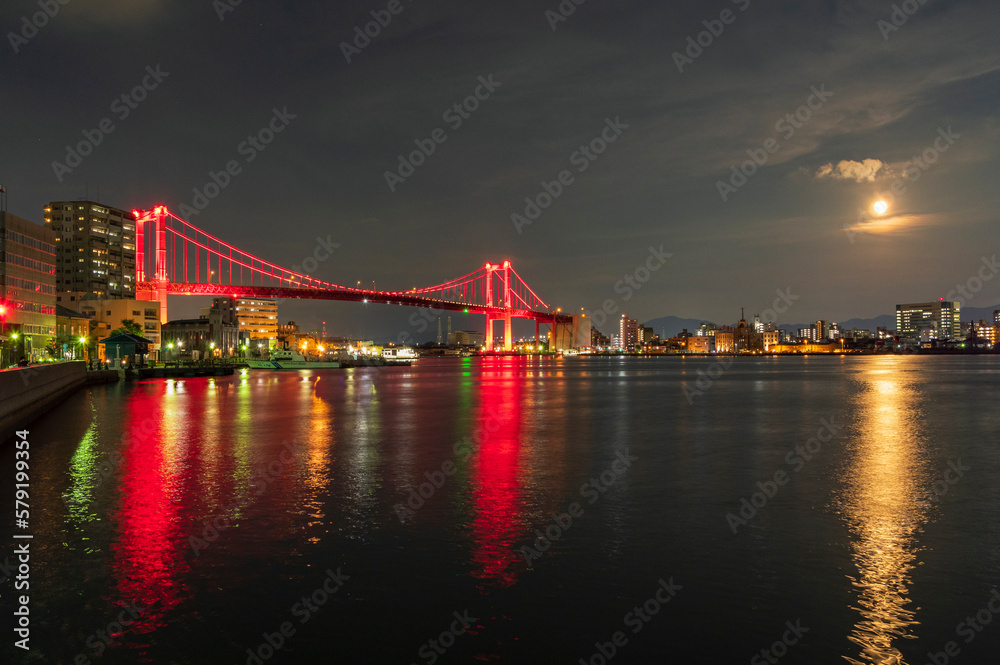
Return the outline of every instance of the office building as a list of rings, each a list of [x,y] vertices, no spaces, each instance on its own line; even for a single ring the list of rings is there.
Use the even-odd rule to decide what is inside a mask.
[[[91,201],[65,201],[51,203],[44,208],[45,225],[55,234],[57,251],[56,262],[56,283],[57,299],[62,305],[73,308],[69,303],[88,297],[106,299],[134,299],[136,295],[136,223],[132,213]]]
[[[937,339],[958,339],[962,337],[961,330],[960,303],[942,300],[935,302],[908,304],[899,304],[896,308],[896,329],[898,334],[902,336],[919,337],[932,340]]]
[[[220,301],[231,300],[231,304],[220,303],[220,310],[225,311],[227,307],[231,307],[235,312],[235,318],[241,339],[249,342],[262,343],[266,340],[269,346],[273,346],[278,334],[278,320],[277,301],[257,298],[241,298],[229,299],[216,299]]]
[[[55,234],[46,228],[2,210],[0,217],[0,305],[3,309],[0,317],[4,351],[0,367],[5,367],[17,362],[23,356],[31,361],[39,359],[49,341],[56,337],[56,298],[55,291],[56,257]]]

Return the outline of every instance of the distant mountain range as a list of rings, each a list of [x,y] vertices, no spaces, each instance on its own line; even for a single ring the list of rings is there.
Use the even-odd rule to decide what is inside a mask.
[[[733,326],[738,322],[734,321],[717,322],[706,319],[694,319],[671,316],[665,316],[648,321],[642,325],[652,328],[655,334],[665,337],[674,337],[685,329],[694,334],[703,323],[714,323],[718,326],[724,325]],[[895,324],[895,313],[867,319],[854,318],[837,322],[842,330],[860,329],[875,330],[878,326],[894,330]],[[964,307],[961,311],[961,316],[963,321],[993,320],[993,312],[1000,309],[1000,304],[990,307]],[[778,328],[793,332],[800,328],[807,327],[816,321],[806,323],[792,324],[779,323]]]

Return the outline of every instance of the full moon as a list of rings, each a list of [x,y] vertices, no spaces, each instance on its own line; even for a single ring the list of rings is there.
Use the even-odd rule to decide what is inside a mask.
[[[887,211],[888,207],[887,202],[879,200],[875,203],[873,207],[874,211],[879,215],[883,214]]]

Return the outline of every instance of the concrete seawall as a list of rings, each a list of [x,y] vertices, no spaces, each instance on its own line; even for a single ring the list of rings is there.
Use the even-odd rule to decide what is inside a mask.
[[[31,422],[43,415],[59,402],[80,388],[91,383],[103,383],[117,381],[120,376],[116,370],[87,372],[85,362],[67,362],[11,369],[0,371],[0,445],[14,438],[14,432],[29,426]]]

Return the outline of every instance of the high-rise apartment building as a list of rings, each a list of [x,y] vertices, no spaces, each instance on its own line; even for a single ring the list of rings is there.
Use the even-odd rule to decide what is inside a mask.
[[[628,318],[627,315],[622,315],[620,322],[619,343],[619,347],[627,351],[632,351],[639,342],[639,324],[637,320]]]
[[[136,239],[136,222],[132,213],[91,201],[64,201],[51,203],[44,208],[45,226],[55,233],[57,254],[56,259],[56,282],[57,300],[65,306],[86,297],[108,299],[134,299],[136,295],[135,273]]]
[[[0,215],[0,300],[3,342],[4,355],[2,359],[3,367],[19,360],[22,355],[29,359],[39,359],[47,342],[56,335],[56,298],[55,293],[56,251],[54,234],[47,228],[3,211]]]
[[[942,300],[935,302],[908,304],[898,304],[896,308],[896,329],[898,334],[910,336],[925,336],[931,339],[958,339],[962,337],[961,331],[960,302]]]

